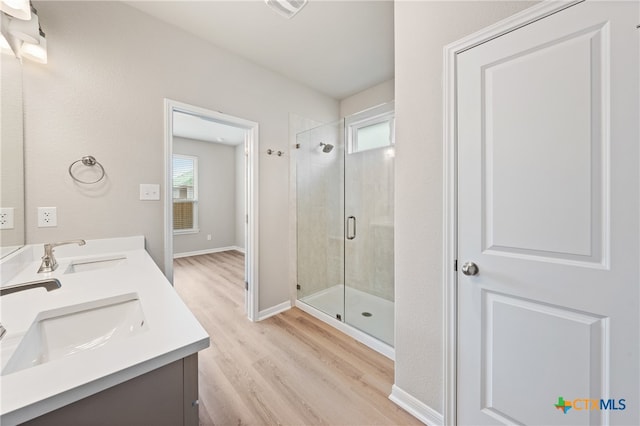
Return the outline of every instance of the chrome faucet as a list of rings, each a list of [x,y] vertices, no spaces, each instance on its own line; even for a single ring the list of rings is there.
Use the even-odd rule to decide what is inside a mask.
[[[58,265],[56,260],[53,254],[55,247],[68,244],[77,244],[81,246],[86,244],[85,240],[80,239],[78,240],[73,240],[61,242],[45,244],[44,247],[44,255],[42,258],[42,263],[37,273],[42,273],[51,272],[55,270]]]
[[[49,279],[33,281],[4,287],[0,287],[0,296],[2,296],[13,293],[41,287],[45,288],[48,292],[60,288],[61,284],[59,280],[55,278],[49,278]],[[0,341],[3,338],[7,330],[0,323]]]
[[[45,288],[48,292],[54,290],[58,289],[62,286],[59,280],[55,278],[47,278],[49,279],[38,280],[4,287],[0,287],[0,296],[2,296],[13,293],[41,287]]]

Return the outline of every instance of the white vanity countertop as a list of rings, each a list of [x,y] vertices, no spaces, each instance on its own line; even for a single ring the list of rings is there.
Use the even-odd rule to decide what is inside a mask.
[[[16,267],[2,264],[3,286],[48,278],[58,278],[63,287],[50,292],[40,288],[10,294],[0,297],[0,322],[8,331],[0,342],[0,372],[4,367],[37,316],[41,312],[131,293],[137,293],[148,327],[146,331],[126,339],[18,371],[0,376],[0,424],[6,426],[20,423],[54,410],[190,355],[209,346],[209,336],[185,305],[145,250],[143,236],[105,240],[88,240],[85,246],[61,246],[54,250],[59,266],[53,273],[41,274],[37,273],[43,251],[42,244],[23,248],[22,259],[24,267],[7,280],[6,269],[14,271]],[[85,272],[65,273],[71,261],[106,256],[125,255],[126,259],[116,265]]]

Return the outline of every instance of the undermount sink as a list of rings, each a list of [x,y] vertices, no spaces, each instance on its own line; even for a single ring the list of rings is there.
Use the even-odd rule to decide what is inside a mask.
[[[86,259],[72,261],[64,272],[65,274],[89,271],[112,267],[118,265],[126,260],[126,256],[122,255],[115,255],[117,256],[88,258]]]
[[[127,294],[43,312],[38,315],[17,347],[1,374],[5,375],[86,351],[93,350],[118,342],[144,332],[148,329],[140,301],[136,293]]]

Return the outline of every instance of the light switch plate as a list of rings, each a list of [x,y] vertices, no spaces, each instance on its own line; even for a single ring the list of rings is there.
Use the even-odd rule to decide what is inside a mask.
[[[160,184],[140,184],[140,200],[160,200]]]

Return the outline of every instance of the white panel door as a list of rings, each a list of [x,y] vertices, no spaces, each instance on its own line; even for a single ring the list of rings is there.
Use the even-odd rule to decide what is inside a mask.
[[[639,2],[585,1],[459,54],[457,58],[458,218],[458,348],[457,361],[458,423],[471,425],[502,424],[562,425],[567,424],[640,424],[639,361],[639,194],[639,29]],[[469,261],[477,265],[478,275],[470,275],[474,268],[462,268]]]

